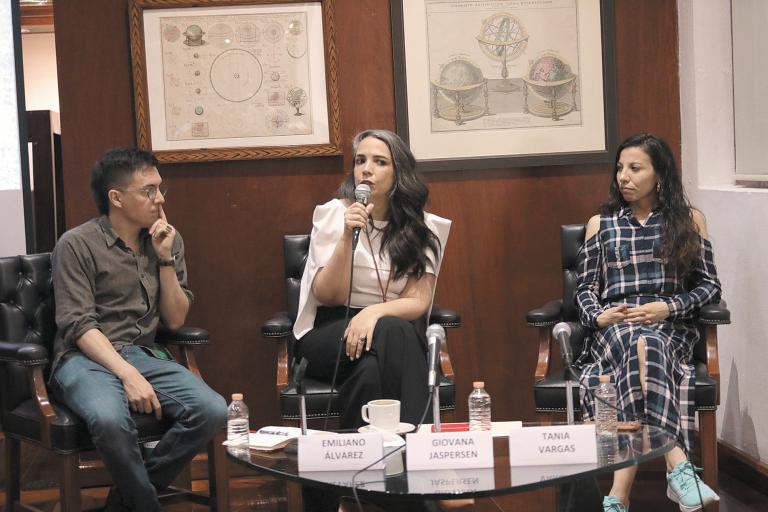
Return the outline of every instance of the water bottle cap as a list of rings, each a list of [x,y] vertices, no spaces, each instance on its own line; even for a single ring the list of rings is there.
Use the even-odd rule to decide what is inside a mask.
[[[232,399],[233,400],[243,401],[243,394],[241,393],[234,393],[231,395]]]
[[[611,382],[611,380],[610,375],[600,375],[599,378],[599,382],[603,383],[604,382]]]
[[[474,381],[473,384],[473,388],[477,389],[484,388],[484,381]]]

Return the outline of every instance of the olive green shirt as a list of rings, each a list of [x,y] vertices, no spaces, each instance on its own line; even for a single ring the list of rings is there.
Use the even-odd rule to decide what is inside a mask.
[[[103,333],[118,351],[126,345],[154,346],[155,333],[159,323],[160,284],[158,259],[146,228],[141,231],[139,239],[140,248],[138,254],[130,249],[113,229],[107,216],[100,216],[66,232],[57,243],[52,254],[52,268],[56,313],[57,334],[54,343],[54,357],[51,374],[65,354],[79,350],[76,341],[91,329],[97,329]],[[194,295],[188,288],[183,241],[178,231],[172,247],[176,274],[182,288],[191,303]]]

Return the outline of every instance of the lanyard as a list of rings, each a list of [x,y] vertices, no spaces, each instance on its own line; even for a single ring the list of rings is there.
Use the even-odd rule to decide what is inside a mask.
[[[380,272],[378,266],[374,249],[372,245],[371,238],[369,232],[367,225],[365,231],[374,264],[376,274],[379,287],[382,297],[382,302],[387,302],[387,294],[388,290],[391,280],[391,270],[389,275],[385,287],[382,283]]]

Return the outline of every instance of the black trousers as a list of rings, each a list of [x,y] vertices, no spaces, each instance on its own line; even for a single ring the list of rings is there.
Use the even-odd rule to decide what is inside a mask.
[[[431,418],[431,406],[427,383],[427,344],[424,320],[411,322],[395,317],[382,317],[374,329],[372,348],[363,354],[361,358],[352,361],[347,357],[342,346],[337,380],[340,398],[345,405],[340,421],[341,429],[355,429],[364,425],[361,415],[361,407],[369,401],[382,398],[397,399],[401,401],[401,421],[416,425],[421,419],[425,409],[429,405],[426,418]],[[345,307],[322,308],[318,309],[314,328],[300,339],[296,348],[298,357],[304,357],[308,359],[307,375],[318,380],[331,381],[338,351],[346,325],[344,319]],[[351,317],[360,310],[352,310]]]

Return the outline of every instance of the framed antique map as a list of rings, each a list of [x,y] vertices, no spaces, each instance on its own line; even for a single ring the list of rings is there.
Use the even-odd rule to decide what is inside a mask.
[[[409,144],[418,160],[420,170],[457,170],[502,167],[606,162],[615,146],[615,87],[613,47],[613,1],[606,0],[392,0],[392,11],[397,131]]]
[[[138,146],[155,152],[159,160],[169,162],[336,155],[341,154],[338,92],[332,0],[130,0],[129,13]]]

